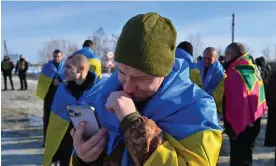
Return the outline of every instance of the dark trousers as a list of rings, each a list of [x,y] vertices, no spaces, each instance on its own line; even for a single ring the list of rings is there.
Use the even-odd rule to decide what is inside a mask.
[[[26,77],[26,73],[25,72],[21,72],[19,71],[20,86],[20,89],[23,90],[27,90],[28,88]]]
[[[252,156],[254,145],[255,147],[255,141],[260,131],[261,125],[261,118],[258,119],[258,120],[251,125],[246,128],[238,137],[230,137],[230,161],[230,165],[233,166],[251,166],[253,161],[253,156]]]
[[[53,101],[49,101],[49,98],[48,100],[44,100],[43,116],[43,124],[44,140],[44,144],[45,146],[45,142],[47,129],[49,123],[49,119],[51,111],[51,106]]]
[[[10,73],[3,73],[4,81],[4,89],[7,89],[7,77],[9,77],[11,88],[14,89],[12,77],[12,74]]]
[[[73,140],[71,134],[70,136],[70,132],[73,127],[72,123],[71,122],[60,144],[58,149],[53,158],[53,162],[59,162],[60,166],[69,166],[71,156],[73,149]]]
[[[51,108],[53,101],[57,88],[56,86],[53,86],[53,84],[51,84],[47,93],[44,99],[43,114],[43,124],[44,140],[44,146],[45,144],[46,134],[49,122],[49,120],[51,112]]]

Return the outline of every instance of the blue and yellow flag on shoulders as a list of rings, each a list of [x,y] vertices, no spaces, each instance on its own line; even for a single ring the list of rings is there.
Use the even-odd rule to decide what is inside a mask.
[[[50,86],[54,78],[59,77],[62,81],[65,79],[64,70],[64,63],[62,62],[61,61],[58,67],[58,69],[55,65],[53,61],[54,60],[52,60],[45,64],[44,64],[41,72],[39,76],[38,83],[36,90],[36,94],[40,99],[44,100],[45,97],[48,92]]]
[[[83,48],[79,50],[74,53],[73,54],[73,55],[80,54],[81,54],[87,57],[89,61],[90,65],[90,71],[94,72],[99,78],[101,78],[102,72],[101,61],[99,57],[95,55],[94,51],[89,47],[83,47]]]
[[[189,54],[189,53],[182,49],[178,48],[176,48],[175,57],[176,58],[183,59],[188,63],[190,70],[189,76],[192,82],[196,84],[200,87],[202,88],[203,86],[200,79],[200,72],[196,65],[193,61],[192,55]]]
[[[165,142],[156,149],[151,156],[145,163],[146,166],[154,165],[158,166],[165,165],[171,166],[176,165],[184,165],[216,166],[222,141],[221,129],[218,124],[216,106],[213,98],[189,80],[189,68],[187,62],[182,59],[176,58],[174,66],[170,74],[165,79],[162,85],[152,98],[148,101],[143,110],[139,110],[140,114],[153,120],[162,130],[165,135]],[[107,153],[109,156],[121,140],[124,139],[124,133],[120,127],[120,123],[115,114],[108,111],[105,107],[105,103],[111,92],[122,90],[122,87],[118,79],[118,72],[115,72],[101,87],[96,89],[97,100],[95,106],[101,126],[108,129],[108,140]],[[132,161],[127,149],[125,149],[123,155],[121,165],[123,166],[127,166],[131,165]]]
[[[62,82],[64,83],[60,84],[55,95],[52,106],[52,109],[49,120],[49,124],[47,130],[45,146],[44,162],[44,166],[49,166],[52,160],[52,159],[57,151],[62,140],[69,126],[71,120],[67,112],[67,106],[70,105],[92,105],[88,103],[91,102],[95,101],[95,95],[93,95],[93,90],[95,87],[96,89],[95,84],[99,81],[96,76],[93,72],[90,73],[94,75],[95,79],[93,84],[92,84],[90,88],[85,91],[82,96],[79,100],[72,96],[70,91],[67,88],[67,82]]]
[[[224,81],[226,77],[225,71],[223,67],[217,59],[214,64],[209,67],[207,72],[205,78],[204,77],[205,68],[204,67],[204,61],[202,60],[197,64],[200,71],[200,78],[202,82],[203,86],[202,89],[206,91],[209,95],[213,96],[217,105],[217,108],[218,112],[222,112],[222,106],[224,90]]]

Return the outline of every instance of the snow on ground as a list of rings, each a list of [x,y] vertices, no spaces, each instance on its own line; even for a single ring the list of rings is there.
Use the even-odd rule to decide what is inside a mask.
[[[35,95],[36,81],[34,80],[28,80],[29,87],[29,91],[2,91],[1,96],[1,113],[2,117],[1,122],[2,126],[1,127],[2,154],[1,154],[3,166],[28,165],[42,165],[44,151],[41,147],[43,138],[42,120],[43,112],[43,102],[38,99]],[[256,142],[256,146],[254,152],[254,162],[253,166],[273,166],[274,160],[274,153],[273,148],[267,148],[263,146],[266,123],[266,115],[264,115],[262,122],[262,130]],[[229,166],[229,141],[227,136],[223,134],[223,145],[221,149],[218,166]],[[19,82],[18,77],[14,77],[15,89],[19,89]],[[3,83],[2,88],[3,90]]]

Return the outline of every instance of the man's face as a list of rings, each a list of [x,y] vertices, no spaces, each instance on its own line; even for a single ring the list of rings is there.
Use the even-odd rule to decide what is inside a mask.
[[[59,53],[54,53],[53,55],[53,59],[55,63],[60,63],[62,59],[62,53],[61,52]]]
[[[225,62],[228,63],[229,62],[237,56],[236,52],[231,48],[229,47],[230,48],[226,48],[225,55]]]
[[[135,101],[142,101],[147,99],[151,97],[157,92],[161,85],[164,79],[164,77],[158,77],[149,75],[141,71],[126,65],[120,63],[116,63],[116,67],[117,67],[119,71],[119,75],[118,76],[120,82],[123,87],[124,92],[125,92],[132,97],[131,98]]]
[[[205,52],[204,53],[203,57],[204,61],[204,65],[207,67],[208,67],[214,64],[214,63],[216,59],[216,53],[217,55],[216,51],[207,51]]]
[[[80,77],[80,72],[77,66],[73,61],[74,61],[72,57],[71,59],[67,59],[65,63],[65,69],[64,67],[66,79],[68,81],[74,81],[79,79]]]

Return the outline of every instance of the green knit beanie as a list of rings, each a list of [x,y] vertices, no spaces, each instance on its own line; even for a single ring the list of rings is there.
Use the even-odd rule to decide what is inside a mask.
[[[170,72],[174,63],[175,56],[175,52],[176,36],[177,35],[175,27],[169,19],[160,16],[159,14],[151,12],[146,14],[141,14],[131,18],[124,26],[120,36],[118,40],[115,52],[115,61],[132,67],[142,71],[150,75],[157,76],[167,76]]]

